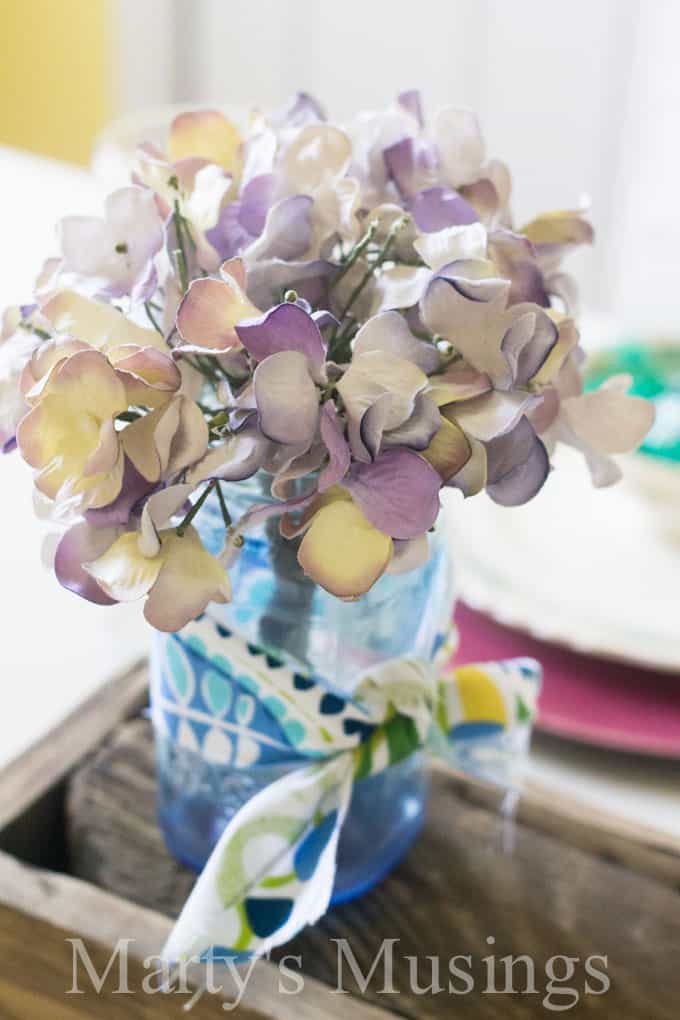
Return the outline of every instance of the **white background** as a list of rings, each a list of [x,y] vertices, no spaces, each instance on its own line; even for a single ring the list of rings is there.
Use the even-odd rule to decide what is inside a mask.
[[[680,3],[675,0],[469,0],[294,0],[143,0],[119,0],[118,102],[121,111],[180,100],[271,107],[299,88],[316,93],[333,117],[348,118],[359,108],[379,108],[405,88],[420,87],[431,111],[444,104],[466,105],[479,113],[490,153],[506,160],[514,173],[516,219],[521,223],[539,211],[572,205],[588,194],[598,236],[596,248],[576,260],[587,310],[613,320],[617,329],[677,330],[680,324],[678,235],[680,231],[680,62],[676,54],[680,30]]]

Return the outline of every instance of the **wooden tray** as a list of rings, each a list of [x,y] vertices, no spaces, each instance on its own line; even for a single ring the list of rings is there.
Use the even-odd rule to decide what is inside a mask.
[[[396,1015],[417,1018],[521,1018],[548,1015],[546,963],[555,956],[573,958],[574,979],[563,982],[565,962],[554,961],[556,983],[549,1003],[566,1006],[574,996],[557,995],[557,986],[573,988],[579,997],[568,1014],[640,1020],[677,1020],[680,997],[680,843],[667,836],[627,824],[544,789],[530,787],[519,800],[514,823],[499,810],[503,798],[496,790],[449,771],[435,773],[429,817],[420,841],[388,880],[360,900],[330,912],[319,925],[304,932],[281,953],[300,956],[305,990],[293,996],[280,993],[277,958],[255,965],[236,1015],[284,1020],[351,1017],[355,1020],[385,1020]],[[146,697],[146,670],[142,667],[111,683],[46,738],[0,773],[0,1017],[15,1020],[183,1016],[189,995],[144,995],[142,963],[130,964],[131,996],[116,995],[118,972],[115,966],[98,995],[84,975],[82,996],[70,995],[73,950],[68,937],[82,937],[100,974],[118,939],[133,939],[129,949],[139,961],[158,952],[193,879],[166,852],[155,823],[155,791],[149,723],[138,715]],[[383,956],[363,991],[345,962],[341,984],[350,994],[338,994],[338,942],[346,938],[362,974],[367,975],[385,940],[392,940],[394,993],[384,990]],[[441,984],[446,988],[450,958],[469,955],[471,962],[457,961],[475,986],[465,994],[426,990],[432,979],[431,957],[439,960]],[[604,994],[585,994],[585,959],[606,956],[610,989]],[[507,955],[532,957],[536,992],[527,991],[527,961],[513,967],[515,994],[503,991]],[[204,995],[189,1014],[199,1018],[225,1015],[216,996]],[[235,995],[235,985],[225,980],[225,999]],[[459,992],[470,985],[459,978],[454,983]],[[600,980],[590,977],[591,988],[600,991]]]

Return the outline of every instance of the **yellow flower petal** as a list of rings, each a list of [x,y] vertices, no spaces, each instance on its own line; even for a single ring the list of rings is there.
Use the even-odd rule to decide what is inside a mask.
[[[191,345],[213,350],[228,350],[241,347],[241,343],[235,331],[235,326],[244,319],[260,315],[259,311],[249,300],[234,278],[228,275],[222,280],[202,278],[192,282],[179,308],[177,315],[177,327],[182,338]]]
[[[169,353],[165,353],[150,347],[140,348],[135,345],[124,345],[110,352],[108,356],[125,387],[128,404],[155,407],[164,405],[180,387],[182,379],[179,369]]]
[[[135,467],[148,481],[154,482],[159,480],[169,457],[170,444],[179,420],[179,408],[175,400],[168,404],[147,414],[128,425],[120,434],[124,451]]]
[[[71,355],[91,348],[82,341],[64,337],[58,337],[43,343],[34,351],[29,362],[25,366],[22,374],[20,386],[22,394],[29,403],[35,403],[40,397],[57,367]]]
[[[49,321],[58,333],[64,333],[83,341],[100,350],[107,352],[124,344],[134,344],[140,347],[154,347],[167,352],[167,346],[158,332],[154,329],[144,327],[133,322],[111,305],[88,298],[70,290],[62,290],[52,297],[42,308],[42,313]]]
[[[304,571],[326,590],[341,598],[356,598],[368,591],[383,573],[391,560],[393,549],[392,539],[372,526],[356,505],[347,499],[338,499],[324,505],[315,516],[301,544],[298,554],[298,560]]]
[[[582,212],[569,210],[556,210],[540,215],[528,223],[519,231],[535,244],[573,244],[592,243],[594,235],[593,229]]]
[[[208,427],[201,411],[193,401],[183,396],[176,396],[165,405],[145,415],[129,425],[119,434],[125,452],[139,472],[149,481],[157,481],[164,476],[168,477],[197,462],[206,452],[209,439]]]
[[[23,458],[38,471],[36,486],[51,499],[79,498],[82,506],[104,506],[118,495],[122,479],[123,461],[118,437],[113,428],[113,420],[127,405],[124,388],[104,356],[92,349],[76,353],[59,364],[51,374],[39,403],[22,421],[17,432],[17,439]]]
[[[427,449],[421,454],[435,469],[445,483],[466,464],[471,455],[470,443],[462,429],[453,421],[442,415],[440,428],[431,441]]]
[[[87,571],[110,597],[122,602],[136,600],[147,594],[154,584],[163,565],[163,558],[161,554],[151,557],[144,556],[140,549],[139,538],[136,532],[126,532],[117,539],[101,557],[83,565]]]
[[[157,629],[165,631],[176,631],[200,614],[211,601],[225,603],[231,599],[231,589],[228,576],[217,560],[204,549],[198,534],[192,526],[180,538],[173,528],[161,533],[161,556],[163,565],[146,602],[144,614],[149,623]]]
[[[550,312],[552,318],[557,321],[558,329],[558,338],[545,361],[538,371],[530,381],[538,385],[546,385],[556,379],[566,359],[579,342],[579,332],[573,319],[569,317],[559,316],[555,312]]]
[[[198,157],[219,165],[236,175],[239,169],[241,138],[237,129],[221,112],[213,110],[182,113],[174,119],[171,127],[168,150],[170,159],[174,162],[187,158]]]

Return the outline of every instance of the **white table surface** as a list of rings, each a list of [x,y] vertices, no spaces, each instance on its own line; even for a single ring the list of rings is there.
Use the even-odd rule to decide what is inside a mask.
[[[3,710],[0,714],[0,768],[45,733],[111,676],[139,658],[148,646],[149,634],[138,605],[109,608],[93,606],[62,590],[40,561],[40,546],[46,527],[33,516],[29,472],[16,455],[0,459],[0,482],[4,500],[0,523],[0,565],[2,572],[2,642],[0,646],[0,676],[3,687]],[[96,211],[101,197],[97,185],[86,171],[0,147],[0,218],[3,240],[0,250],[0,307],[30,298],[32,283],[45,256],[53,252],[53,226],[60,215]],[[613,813],[680,836],[680,763],[665,762],[584,747],[538,736],[529,765],[530,778]]]

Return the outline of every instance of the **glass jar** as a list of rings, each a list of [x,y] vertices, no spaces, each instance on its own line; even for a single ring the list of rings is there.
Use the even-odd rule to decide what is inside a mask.
[[[430,534],[431,554],[427,563],[410,573],[383,576],[366,595],[354,602],[342,602],[306,578],[297,561],[297,542],[281,538],[276,517],[245,535],[245,543],[230,571],[234,600],[226,605],[210,605],[205,613],[216,623],[324,684],[330,692],[352,697],[362,672],[377,663],[407,654],[430,660],[450,624],[453,605],[452,571],[445,529],[441,524]],[[180,634],[156,634],[152,653],[151,698],[158,762],[160,822],[167,845],[174,855],[193,870],[200,871],[229,820],[251,796],[295,766],[288,763],[239,767],[224,765],[203,753],[206,728],[205,683],[211,664]],[[339,844],[334,904],[357,896],[381,879],[405,853],[420,829],[426,808],[428,777],[424,756],[417,754],[380,774],[357,782]],[[267,477],[259,475],[245,482],[222,484],[232,518],[236,520],[252,505],[270,500]],[[215,555],[223,545],[224,527],[217,499],[210,498],[195,521],[206,548]]]

